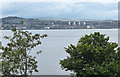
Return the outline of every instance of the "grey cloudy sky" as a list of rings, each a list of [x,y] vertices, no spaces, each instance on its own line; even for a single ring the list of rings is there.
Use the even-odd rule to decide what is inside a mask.
[[[101,19],[99,20],[104,19],[102,20],[107,19],[117,19],[118,17],[118,3],[116,2],[5,2],[3,3],[2,4],[2,17],[11,16],[16,16],[28,18],[33,18],[50,17],[59,18],[76,19]]]

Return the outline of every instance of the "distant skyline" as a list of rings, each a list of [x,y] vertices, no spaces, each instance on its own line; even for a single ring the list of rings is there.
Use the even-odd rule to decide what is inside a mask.
[[[75,19],[91,19],[104,20],[108,19],[113,20],[117,20],[118,18],[118,3],[116,2],[109,2],[105,3],[99,2],[12,2],[8,3],[10,2],[4,2],[6,3],[2,3],[2,17],[13,16],[15,16],[27,18],[44,18],[49,17],[58,18]]]

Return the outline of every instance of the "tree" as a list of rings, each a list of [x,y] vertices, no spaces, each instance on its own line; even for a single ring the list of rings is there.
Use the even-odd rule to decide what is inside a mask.
[[[27,77],[28,75],[32,75],[33,72],[38,72],[37,65],[38,62],[36,61],[36,57],[31,55],[31,53],[30,55],[32,49],[41,44],[41,39],[47,36],[46,34],[42,35],[38,34],[34,34],[34,35],[31,33],[27,31],[18,30],[14,29],[12,29],[13,35],[13,37],[7,36],[3,37],[8,40],[9,40],[9,44],[8,42],[6,46],[1,46],[0,49],[2,49],[3,53],[2,51],[2,71],[3,77],[12,76],[18,77],[15,75],[19,75]],[[38,54],[42,51],[37,51],[37,55]]]
[[[93,75],[99,77],[120,77],[120,48],[119,50],[118,45],[117,43],[109,42],[109,37],[107,37],[103,34],[98,33],[100,32],[95,32],[94,34],[86,35],[80,39],[77,45],[76,46],[71,44],[71,45],[67,47],[69,48],[65,48],[65,51],[70,55],[65,59],[60,61],[60,63],[63,70],[64,68],[67,72],[69,70],[73,72],[74,72],[74,74],[78,77],[93,77]]]
[[[19,21],[21,22],[19,23],[23,25],[24,23],[24,21]]]

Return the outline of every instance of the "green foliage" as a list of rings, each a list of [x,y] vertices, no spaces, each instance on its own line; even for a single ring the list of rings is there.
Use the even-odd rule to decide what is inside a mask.
[[[120,48],[118,48],[118,44],[117,43],[109,42],[109,37],[107,37],[103,34],[98,33],[100,32],[95,32],[94,34],[86,35],[80,39],[77,45],[76,46],[71,44],[71,45],[67,47],[69,48],[65,48],[65,51],[70,55],[65,59],[60,61],[61,67],[67,71],[69,70],[75,73],[77,77],[93,77],[93,75],[99,77],[120,77]]]
[[[24,24],[24,21],[20,21],[20,24]]]
[[[32,35],[33,34],[27,31],[24,31],[20,30],[12,29],[13,35],[13,37],[5,36],[4,38],[10,41],[9,42],[8,44],[7,42],[7,46],[1,46],[0,49],[2,49],[3,53],[2,51],[2,69],[3,77],[8,77],[6,76],[10,77],[8,76],[12,75],[10,76],[15,75],[22,75],[26,76],[28,75],[32,75],[33,72],[38,72],[37,65],[38,62],[36,61],[36,57],[32,56],[31,55],[30,53],[32,49],[41,44],[41,39],[48,36],[45,34],[46,35],[42,35],[38,34]],[[38,52],[38,54],[42,52],[38,51],[37,54]]]

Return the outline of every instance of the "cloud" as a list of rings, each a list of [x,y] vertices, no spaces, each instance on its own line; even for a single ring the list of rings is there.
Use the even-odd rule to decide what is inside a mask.
[[[18,16],[30,18],[49,17],[66,18],[79,19],[117,19],[117,3],[107,3],[105,4],[97,2],[13,2],[11,3],[7,2],[9,3],[4,3],[3,6],[3,16],[11,16],[9,15]]]
[[[101,3],[108,2],[118,2],[120,0],[1,0],[1,2],[103,2]]]

